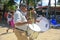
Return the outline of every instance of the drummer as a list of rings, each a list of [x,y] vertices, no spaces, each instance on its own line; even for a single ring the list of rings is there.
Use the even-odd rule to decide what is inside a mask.
[[[27,31],[28,23],[31,23],[31,21],[27,21],[26,17],[25,17],[27,12],[27,8],[25,4],[20,4],[19,8],[21,8],[14,13],[14,18],[15,26],[16,30],[14,31],[17,31],[18,34],[17,35],[21,37],[20,33],[22,30],[22,33],[23,31],[22,36],[24,32],[26,32]],[[25,35],[25,34],[24,33],[24,35]],[[21,40],[22,40],[22,39],[21,38]],[[26,40],[27,40],[27,39],[26,38]]]
[[[15,12],[14,15],[14,20],[16,29],[14,30],[19,34],[15,35],[21,37],[20,32],[21,34],[21,30],[23,33],[27,31],[28,24],[31,24],[32,23],[30,19],[29,20],[29,16],[26,20],[26,15],[27,9],[25,4],[21,4],[19,8],[21,8]],[[30,8],[30,11],[34,13],[34,9]],[[30,17],[32,16],[31,14]],[[28,22],[27,20],[28,18]],[[29,32],[31,32],[30,30]],[[35,17],[35,16],[34,15],[34,17]],[[28,34],[29,36],[29,33]],[[22,35],[23,35],[23,34],[22,33]],[[24,33],[24,35],[25,35],[25,34]],[[27,39],[26,38],[26,40],[27,40]]]

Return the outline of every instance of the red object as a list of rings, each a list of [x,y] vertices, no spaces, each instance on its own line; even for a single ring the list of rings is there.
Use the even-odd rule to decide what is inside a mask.
[[[0,23],[2,19],[2,18],[0,15]]]
[[[7,18],[8,14],[9,13],[5,12],[4,17]]]

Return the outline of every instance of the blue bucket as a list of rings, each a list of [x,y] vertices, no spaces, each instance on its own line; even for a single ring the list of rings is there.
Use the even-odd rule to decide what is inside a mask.
[[[58,24],[57,23],[56,18],[55,20],[54,18],[50,20],[50,23],[54,25]]]

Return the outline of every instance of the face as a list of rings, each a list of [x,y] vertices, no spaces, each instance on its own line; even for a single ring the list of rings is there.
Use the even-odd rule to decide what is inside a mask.
[[[26,7],[22,7],[19,9],[21,9],[25,16],[26,16],[27,12],[27,8]]]
[[[27,8],[25,7],[21,7],[21,9],[23,12],[27,12]]]
[[[10,12],[13,16],[14,15],[14,11],[13,10]]]

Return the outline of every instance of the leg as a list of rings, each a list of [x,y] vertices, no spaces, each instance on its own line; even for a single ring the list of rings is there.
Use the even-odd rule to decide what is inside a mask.
[[[9,29],[9,28],[5,31],[8,33]]]
[[[29,28],[28,33],[30,35],[28,35],[30,38],[32,40],[37,38],[39,34],[39,32],[36,32],[30,29]]]
[[[27,33],[16,29],[15,28],[14,32],[18,39],[19,40],[28,40],[26,34]]]

